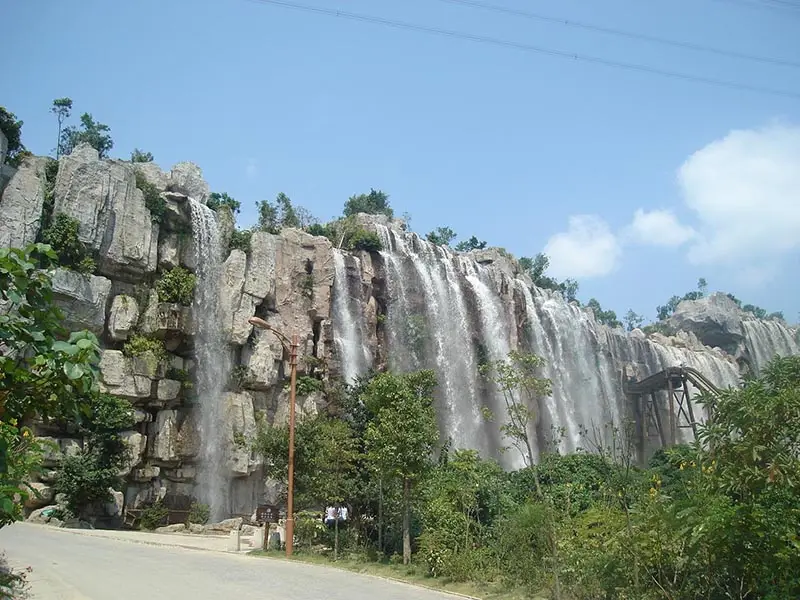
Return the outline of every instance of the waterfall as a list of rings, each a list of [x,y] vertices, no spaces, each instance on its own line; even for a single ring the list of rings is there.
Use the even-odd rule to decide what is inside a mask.
[[[335,343],[339,353],[342,373],[346,382],[351,383],[359,376],[365,373],[371,365],[373,358],[366,342],[366,326],[362,310],[361,267],[359,258],[345,254],[338,249],[334,249],[334,260],[335,274],[333,290],[333,323]],[[353,263],[352,268],[347,267],[348,260]]]
[[[195,329],[196,392],[200,411],[200,437],[201,443],[197,479],[199,498],[209,505],[211,521],[218,521],[228,516],[229,511],[228,502],[230,478],[226,453],[227,449],[224,398],[224,390],[229,377],[231,367],[220,307],[220,294],[222,250],[215,212],[190,198],[191,217],[197,270],[193,314]]]
[[[390,369],[400,372],[432,367],[437,375],[436,407],[443,440],[451,437],[454,447],[478,449],[483,456],[498,458],[506,468],[518,468],[524,463],[518,452],[501,453],[499,448],[510,445],[499,430],[507,417],[503,395],[477,375],[480,361],[503,359],[514,349],[532,352],[544,358],[541,375],[552,380],[552,394],[531,408],[536,418],[528,433],[537,455],[556,446],[560,452],[572,452],[587,446],[581,430],[594,428],[601,433],[600,443],[609,444],[607,424],[619,424],[634,417],[634,406],[623,390],[623,369],[633,368],[638,379],[682,365],[695,368],[720,388],[739,385],[739,369],[733,360],[711,350],[697,351],[683,346],[679,339],[668,346],[597,323],[590,310],[566,302],[558,293],[533,288],[500,267],[479,265],[472,256],[453,253],[449,248],[437,246],[415,235],[376,225],[385,249],[381,252],[386,284],[386,339]],[[350,350],[360,362],[358,329],[340,322],[341,336],[352,341]],[[679,440],[691,439],[691,428],[678,429]],[[489,408],[496,418],[489,422],[483,415],[483,407]],[[657,398],[664,411],[668,407],[665,391]],[[702,420],[703,410],[695,405],[695,418]],[[358,322],[350,313],[345,319]]]
[[[782,356],[787,356],[800,354],[800,347],[794,337],[792,330],[780,321],[770,320],[762,320],[745,317],[742,321],[746,338],[746,344],[753,362],[753,367],[757,373],[777,355]]]

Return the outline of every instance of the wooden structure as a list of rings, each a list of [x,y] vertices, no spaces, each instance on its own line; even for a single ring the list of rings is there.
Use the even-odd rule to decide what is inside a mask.
[[[632,400],[639,417],[638,426],[639,458],[643,460],[646,443],[654,434],[658,436],[661,446],[676,445],[678,428],[691,428],[695,436],[697,432],[697,425],[691,400],[691,385],[702,394],[716,396],[721,391],[701,373],[692,367],[679,366],[666,369],[639,381],[623,378],[624,391]],[[659,409],[656,392],[667,391],[667,422]]]

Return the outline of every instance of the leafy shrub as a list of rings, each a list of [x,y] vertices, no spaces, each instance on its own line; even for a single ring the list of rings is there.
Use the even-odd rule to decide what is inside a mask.
[[[232,234],[228,244],[229,250],[237,249],[246,253],[250,253],[251,246],[252,230],[235,230]]]
[[[351,216],[359,213],[374,214],[382,214],[392,218],[393,216],[393,210],[389,203],[389,196],[385,193],[379,190],[371,189],[369,194],[365,194],[355,195],[349,198],[345,204],[344,211],[344,216]]]
[[[299,396],[307,396],[315,392],[321,391],[325,388],[323,382],[317,378],[306,375],[302,375],[297,378],[296,385],[296,394]]]
[[[148,353],[152,353],[158,363],[163,362],[168,359],[167,351],[163,341],[140,334],[133,334],[123,347],[123,354],[130,357],[142,357]]]
[[[55,199],[54,197],[55,187],[59,165],[58,161],[49,159],[45,165],[44,198],[42,209],[42,213],[40,225],[40,236],[43,236],[43,233],[50,228],[52,223]]]
[[[345,248],[352,250],[358,250],[370,252],[377,252],[383,249],[381,240],[377,233],[361,229],[354,232],[345,240]]]
[[[147,209],[150,211],[152,221],[158,223],[163,221],[166,210],[166,200],[162,198],[158,187],[147,180],[143,173],[136,172],[136,187],[142,191]]]
[[[199,524],[203,525],[207,523],[210,517],[210,507],[206,504],[197,502],[193,502],[190,507],[189,514],[187,518],[187,523],[192,524]]]
[[[93,503],[99,501],[108,501],[110,497],[109,488],[116,488],[120,482],[119,471],[129,451],[119,434],[120,431],[130,428],[134,424],[133,411],[129,401],[107,394],[98,394],[90,404],[88,414],[78,425],[78,431],[84,435],[85,444],[81,452],[65,459],[56,482],[56,491],[65,495],[67,508],[72,514],[79,516]]]
[[[162,501],[160,500],[143,510],[140,519],[140,528],[147,530],[153,530],[165,523],[169,514],[168,508],[164,506]]]
[[[131,152],[131,156],[130,161],[136,163],[143,163],[152,162],[154,159],[152,153],[143,151],[137,148]]]
[[[196,282],[196,276],[185,268],[178,266],[163,273],[155,285],[160,301],[170,303],[177,303],[188,307],[192,304]]]
[[[294,532],[297,537],[297,545],[304,548],[310,548],[319,538],[325,534],[325,526],[317,513],[309,510],[296,513],[295,518],[295,528]]]
[[[240,202],[231,197],[226,193],[212,192],[209,197],[206,204],[212,210],[217,211],[219,208],[224,206],[229,208],[232,213],[239,213],[241,206]]]
[[[85,245],[79,240],[79,221],[63,213],[58,213],[51,225],[42,233],[42,240],[51,246],[58,255],[60,265],[85,274],[92,274],[96,268],[95,261],[88,255]]]
[[[188,390],[194,388],[188,371],[184,369],[178,369],[170,367],[166,373],[166,378],[174,380],[181,382],[183,390]]]

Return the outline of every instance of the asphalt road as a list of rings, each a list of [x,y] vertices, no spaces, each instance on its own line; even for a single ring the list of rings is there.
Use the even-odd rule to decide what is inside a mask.
[[[175,547],[155,546],[76,533],[60,529],[19,523],[0,529],[0,546],[14,567],[32,566],[33,572],[28,576],[34,600],[224,600],[228,599],[243,600],[328,600],[451,600],[456,597],[400,583],[315,565]]]

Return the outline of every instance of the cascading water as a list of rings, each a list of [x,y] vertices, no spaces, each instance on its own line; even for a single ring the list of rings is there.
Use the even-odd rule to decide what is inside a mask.
[[[770,320],[764,320],[745,318],[742,322],[746,337],[746,345],[750,352],[754,368],[757,373],[776,355],[784,356],[800,354],[800,346],[793,336],[793,332],[781,322]]]
[[[197,475],[198,495],[210,508],[210,518],[215,522],[227,517],[229,512],[228,503],[230,478],[227,463],[227,448],[224,400],[224,389],[230,374],[231,362],[223,332],[223,321],[220,308],[220,293],[222,250],[215,213],[207,207],[189,198],[190,203],[197,276],[193,309],[196,331],[195,340],[196,390],[200,412],[200,432],[201,448]]]
[[[339,353],[343,376],[346,382],[351,383],[360,375],[364,374],[371,366],[373,358],[367,344],[363,311],[361,311],[361,268],[358,257],[347,255],[335,248],[334,253],[334,262],[335,274],[333,290],[333,322],[335,342]],[[347,261],[353,261],[353,268],[348,270]]]
[[[513,452],[503,455],[497,450],[509,443],[498,434],[506,414],[502,396],[478,378],[479,361],[504,359],[511,349],[518,348],[538,354],[546,360],[541,375],[552,380],[552,395],[533,408],[537,418],[529,433],[538,456],[554,438],[561,452],[571,452],[586,445],[580,429],[594,427],[607,436],[607,423],[619,424],[632,416],[632,407],[622,388],[623,367],[634,365],[640,378],[670,367],[683,365],[695,368],[719,387],[736,386],[740,380],[736,363],[711,351],[699,352],[682,347],[666,346],[598,324],[588,310],[566,302],[560,295],[534,288],[505,274],[498,280],[472,258],[429,243],[413,233],[403,233],[378,224],[386,280],[387,338],[389,366],[397,371],[434,367],[438,378],[437,407],[443,438],[451,438],[455,447],[469,447],[501,460],[505,467],[514,468],[522,465],[522,457]],[[498,417],[488,423],[481,413],[485,405]],[[691,430],[679,430],[679,439],[689,439]],[[695,418],[702,418],[702,410],[696,406]]]

